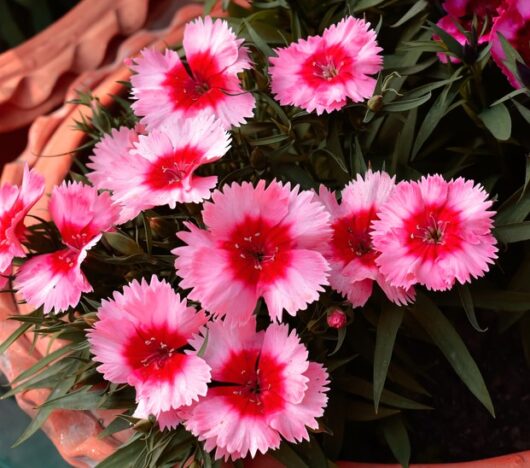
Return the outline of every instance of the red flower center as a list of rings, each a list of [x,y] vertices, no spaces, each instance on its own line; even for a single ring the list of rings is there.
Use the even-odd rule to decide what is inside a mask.
[[[352,64],[352,59],[341,45],[337,44],[319,51],[307,58],[301,69],[300,74],[308,84],[317,87],[324,83],[333,83],[337,81],[342,81],[348,76],[345,76],[351,68]]]
[[[146,176],[146,182],[153,190],[165,190],[180,185],[182,181],[188,177],[196,168],[201,157],[201,153],[197,148],[186,146],[186,147],[177,149],[174,153],[160,157],[156,162],[152,164]]]
[[[229,404],[243,416],[248,415],[255,416],[273,413],[284,408],[284,377],[283,373],[285,365],[277,361],[275,357],[265,354],[261,354],[259,350],[244,350],[233,352],[216,377],[216,381],[226,385],[212,388],[217,395],[223,395]]]
[[[135,335],[131,336],[125,347],[124,352],[125,357],[129,365],[134,369],[136,374],[143,379],[172,380],[173,376],[181,369],[185,355],[181,353],[182,349],[187,343],[186,339],[174,331],[169,331],[166,327],[152,328],[146,329],[138,329]]]
[[[52,271],[56,274],[63,274],[68,271],[72,269],[76,264],[79,253],[71,249],[67,248],[53,253],[51,257],[51,267]]]
[[[425,258],[433,260],[447,253],[451,252],[460,248],[461,243],[461,239],[459,235],[460,227],[459,217],[457,212],[446,207],[438,207],[430,206],[412,216],[404,223],[405,231],[408,235],[407,244],[410,252]]]
[[[171,70],[167,74],[165,79],[162,84],[168,91],[175,109],[183,108],[188,109],[196,106],[199,108],[214,104],[223,98],[223,91],[226,87],[225,78],[218,68],[216,59],[209,52],[205,52],[195,55],[189,59],[189,70],[182,64],[178,64]]]
[[[284,225],[271,226],[267,221],[260,218],[247,218],[234,229],[229,241],[224,242],[224,248],[229,252],[232,269],[236,277],[249,285],[268,284],[284,276],[290,263],[290,252],[292,240],[288,230]]]
[[[341,218],[334,222],[332,226],[333,231],[332,246],[336,256],[346,264],[355,259],[359,259],[364,264],[369,265],[373,264],[377,254],[372,247],[371,239],[369,234],[371,222],[377,218],[375,211],[373,208],[361,211],[351,216]]]

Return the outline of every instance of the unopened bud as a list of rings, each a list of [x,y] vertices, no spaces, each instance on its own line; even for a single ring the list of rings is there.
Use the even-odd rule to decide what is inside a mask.
[[[367,105],[368,109],[375,113],[379,112],[382,109],[383,105],[383,96],[381,95],[374,95],[368,100]]]
[[[338,329],[342,328],[346,325],[347,321],[347,317],[345,313],[340,309],[336,308],[331,310],[327,315],[327,323],[329,327]]]

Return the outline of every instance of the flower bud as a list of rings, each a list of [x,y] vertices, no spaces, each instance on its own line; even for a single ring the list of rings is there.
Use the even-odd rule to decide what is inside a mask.
[[[383,105],[383,96],[381,95],[374,95],[368,100],[367,105],[368,109],[375,113],[376,113],[382,109]]]
[[[347,317],[345,313],[341,309],[335,308],[328,312],[327,317],[327,323],[329,327],[338,329],[342,328],[346,325],[347,321]]]

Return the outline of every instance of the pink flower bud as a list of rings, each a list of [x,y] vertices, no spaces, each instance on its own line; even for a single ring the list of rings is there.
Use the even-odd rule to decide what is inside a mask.
[[[328,313],[327,318],[327,323],[329,327],[338,329],[343,328],[346,324],[347,318],[346,314],[342,310],[338,309],[334,309]]]

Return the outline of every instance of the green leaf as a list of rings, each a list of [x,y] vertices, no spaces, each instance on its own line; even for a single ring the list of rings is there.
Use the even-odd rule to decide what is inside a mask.
[[[244,23],[249,35],[257,48],[267,57],[271,57],[271,56],[275,55],[273,50],[262,38],[255,30],[247,19],[243,19],[243,23]]]
[[[515,100],[511,100],[521,115],[525,120],[529,125],[530,123],[530,110]]]
[[[375,413],[373,405],[360,401],[350,401],[345,406],[344,410],[347,414],[347,419],[354,421],[372,421],[385,418],[394,415],[399,414],[400,410],[383,407],[380,407],[378,413]]]
[[[528,95],[528,90],[525,88],[521,88],[513,91],[504,96],[491,104],[490,107],[492,107],[496,105],[504,102],[523,93]],[[513,102],[516,103],[515,99]]]
[[[462,58],[463,54],[463,46],[452,36],[444,30],[432,22],[428,22],[434,34],[438,35],[443,42],[449,52],[456,57]]]
[[[125,255],[129,256],[143,254],[144,252],[138,244],[134,240],[127,236],[121,233],[117,232],[103,232],[103,237],[113,249]]]
[[[411,448],[407,430],[400,415],[396,415],[386,419],[381,423],[384,437],[394,456],[397,460],[404,468],[408,468],[411,454]]]
[[[358,13],[373,7],[377,6],[382,3],[383,3],[384,0],[361,0],[357,2],[356,2],[354,6],[353,11],[354,13]]]
[[[478,115],[481,120],[494,137],[499,140],[504,141],[509,139],[511,135],[511,128],[512,126],[510,114],[506,106],[502,103],[500,103],[483,111]]]
[[[506,243],[511,243],[529,240],[530,238],[530,220],[525,222],[517,223],[503,225],[495,228],[494,232],[496,236],[501,242]]]
[[[288,443],[283,441],[278,449],[267,452],[286,466],[289,467],[309,468],[309,465],[292,449]]]
[[[424,95],[419,97],[408,98],[402,98],[394,101],[388,104],[384,104],[383,110],[387,112],[399,112],[408,110],[419,107],[430,99],[432,95],[429,91],[428,93]]]
[[[204,3],[204,15],[209,15],[213,8],[216,2],[216,0],[205,0]]]
[[[4,353],[16,340],[32,327],[34,325],[31,323],[24,323],[17,328],[0,346],[0,355]]]
[[[330,357],[337,353],[341,348],[347,333],[347,329],[346,327],[342,327],[337,330],[337,343],[334,349],[328,356]]]
[[[458,284],[457,288],[462,305],[465,311],[469,321],[475,330],[479,332],[485,332],[489,328],[481,328],[479,324],[477,319],[473,302],[473,299],[468,287],[465,285]]]
[[[143,434],[136,433],[129,442],[119,448],[111,455],[97,465],[96,468],[126,468],[133,467],[141,455],[146,445],[145,441],[140,438]]]
[[[495,310],[515,312],[521,312],[530,310],[530,293],[526,292],[513,291],[509,290],[504,290],[486,289],[472,292],[474,302],[476,306],[481,308]]]
[[[412,5],[410,9],[396,22],[389,27],[394,28],[398,27],[402,25],[424,10],[428,6],[428,2],[425,0],[416,0]]]
[[[482,376],[478,367],[463,341],[447,318],[445,316],[432,301],[422,294],[418,294],[417,300],[415,306],[410,308],[411,313],[431,338],[434,343],[445,356],[457,374],[469,389],[486,408],[492,416],[495,416],[494,407]]]
[[[373,370],[373,395],[375,411],[378,412],[379,403],[386,379],[398,330],[402,322],[404,314],[404,308],[385,302],[380,314],[377,326]]]

